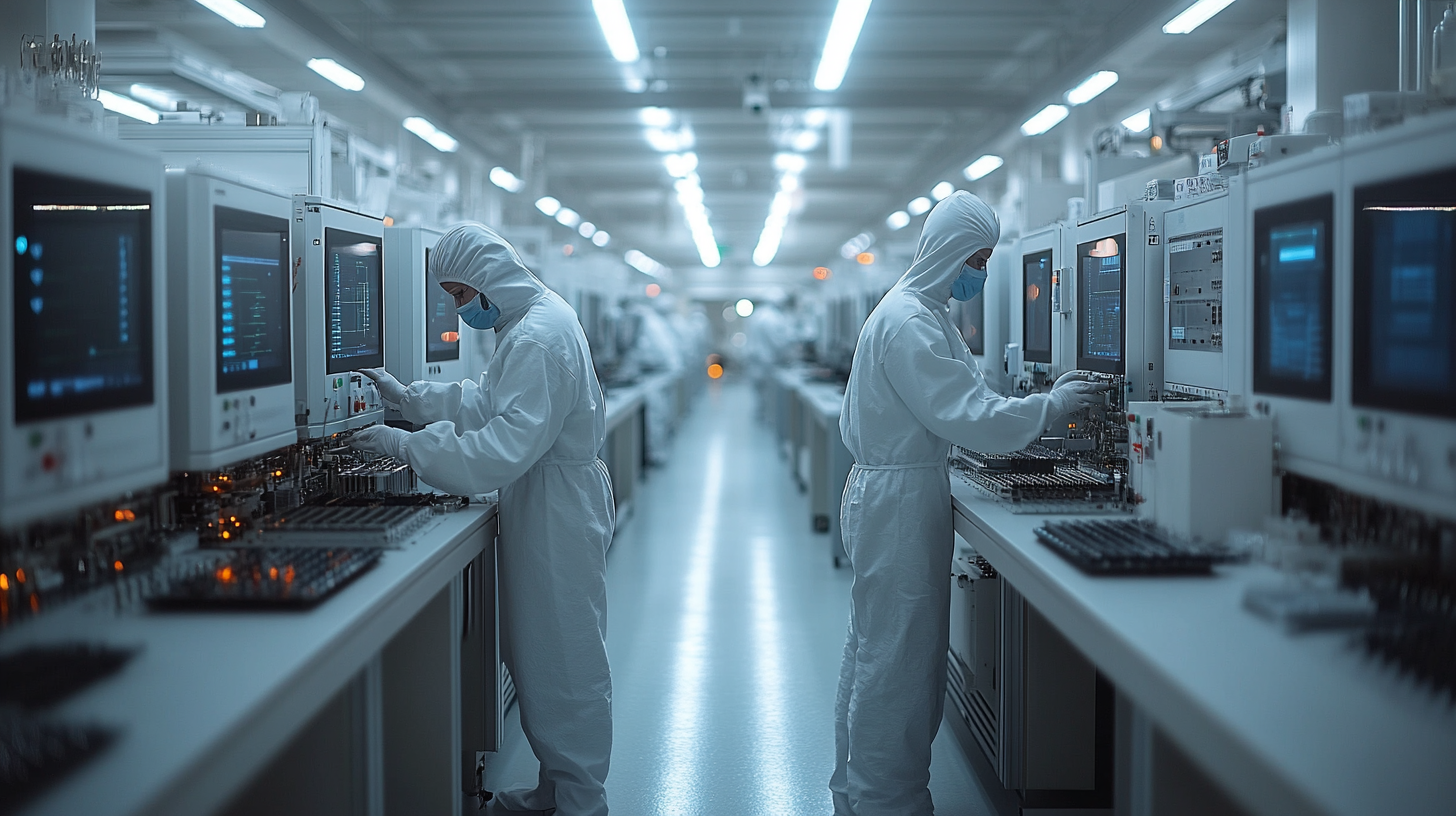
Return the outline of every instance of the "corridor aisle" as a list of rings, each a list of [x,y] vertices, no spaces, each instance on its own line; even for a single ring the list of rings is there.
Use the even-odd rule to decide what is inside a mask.
[[[824,535],[811,532],[807,502],[775,448],[774,431],[755,417],[755,399],[748,383],[713,384],[693,408],[674,441],[668,465],[652,472],[638,493],[636,513],[621,526],[608,559],[609,653],[613,672],[615,740],[607,791],[612,812],[632,816],[816,816],[833,812],[826,785],[834,764],[833,707],[846,624],[851,573],[833,568]],[[936,741],[931,788],[941,816],[990,814],[983,792],[946,726]],[[487,784],[493,791],[535,783],[537,769],[512,710],[502,753],[493,759]]]

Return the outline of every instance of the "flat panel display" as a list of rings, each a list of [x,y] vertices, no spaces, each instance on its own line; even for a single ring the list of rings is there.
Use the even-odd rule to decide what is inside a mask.
[[[453,297],[446,292],[429,269],[430,250],[425,248],[425,320],[426,362],[454,361],[460,359],[459,321]]]
[[[1077,369],[1113,374],[1125,374],[1125,257],[1126,235],[1121,234],[1078,244],[1078,312]]]
[[[1027,362],[1052,363],[1052,326],[1051,293],[1053,271],[1051,249],[1023,256],[1023,342],[1024,358]]]
[[[15,419],[19,423],[153,404],[152,219],[151,193],[16,168],[13,172],[14,281],[13,320]]]
[[[291,381],[289,240],[289,224],[286,219],[219,206],[214,208],[214,239],[216,282],[216,380],[218,393],[285,384]]]
[[[1353,194],[1354,338],[1352,393],[1354,404],[1443,417],[1456,417],[1456,167],[1443,171],[1355,189]]]
[[[1256,210],[1254,217],[1254,333],[1253,386],[1255,392],[1328,401],[1331,397],[1332,339],[1332,247],[1333,195],[1326,195]]]
[[[332,374],[383,365],[383,290],[381,238],[327,227],[324,231],[325,289],[325,316],[327,335],[327,373]]]

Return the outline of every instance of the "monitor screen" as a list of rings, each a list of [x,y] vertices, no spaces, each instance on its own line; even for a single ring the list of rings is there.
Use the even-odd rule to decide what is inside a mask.
[[[14,270],[13,323],[15,418],[20,423],[153,404],[152,232],[151,193],[16,168],[13,172]]]
[[[1257,210],[1254,216],[1254,348],[1253,383],[1255,392],[1328,401],[1331,397],[1332,247],[1333,196],[1327,195]]]
[[[1023,342],[1024,358],[1027,362],[1052,363],[1052,313],[1051,309],[1052,253],[1049,249],[1038,253],[1023,256]]]
[[[445,291],[429,269],[430,249],[425,249],[425,320],[426,362],[439,362],[460,359],[459,322],[456,306],[453,297]]]
[[[1125,233],[1078,245],[1078,320],[1077,369],[1112,374],[1125,374],[1124,346],[1125,342],[1125,319],[1124,300],[1125,278]]]
[[[327,330],[327,374],[383,366],[383,316],[381,239],[377,236],[364,235],[337,229],[325,228],[324,255],[326,267],[325,292],[325,310]]]
[[[285,384],[291,381],[289,238],[289,225],[287,219],[219,206],[214,208],[214,244],[217,285],[216,309],[217,393],[225,393],[245,389]]]
[[[1456,167],[1444,171],[1356,189],[1353,196],[1354,338],[1352,393],[1354,404],[1445,417],[1456,417]]]

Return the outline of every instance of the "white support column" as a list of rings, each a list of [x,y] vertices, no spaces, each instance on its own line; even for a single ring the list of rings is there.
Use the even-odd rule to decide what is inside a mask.
[[[1398,88],[1400,7],[1399,0],[1289,0],[1287,46],[1288,76],[1288,101],[1292,111],[1292,130],[1302,133],[1306,119],[1316,111],[1342,111],[1344,95],[1369,91],[1394,91]]]

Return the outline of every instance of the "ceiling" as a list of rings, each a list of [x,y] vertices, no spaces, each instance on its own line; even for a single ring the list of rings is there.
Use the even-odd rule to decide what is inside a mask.
[[[1077,111],[1078,118],[1109,124],[1148,103],[1167,81],[1283,15],[1285,0],[1241,0],[1189,36],[1162,36],[1157,27],[1188,4],[1185,0],[882,0],[872,5],[841,89],[824,94],[810,84],[835,6],[834,0],[742,0],[718,4],[680,0],[624,0],[643,59],[631,66],[613,61],[588,0],[275,0],[249,3],[270,19],[264,31],[236,28],[191,0],[97,0],[102,54],[114,43],[166,36],[277,89],[311,91],[328,111],[377,144],[400,149],[402,161],[450,161],[399,128],[403,115],[421,113],[464,142],[475,156],[526,177],[528,189],[511,200],[502,217],[522,223],[546,223],[529,202],[549,193],[614,235],[611,250],[639,249],[676,270],[702,269],[661,155],[646,141],[639,111],[646,106],[667,108],[693,132],[702,188],[725,271],[747,268],[779,179],[772,158],[786,147],[775,138],[805,129],[804,114],[813,107],[834,110],[811,150],[774,268],[799,269],[840,262],[839,246],[862,229],[884,231],[884,217],[943,178],[967,186],[958,170],[1093,70],[1112,66],[1123,78],[1112,90]],[[371,85],[360,95],[340,90],[303,67],[310,56],[331,56],[363,75]],[[744,82],[756,75],[768,95],[768,109],[756,114],[744,107]],[[1052,153],[1063,149],[1056,130],[1040,138]],[[847,160],[831,167],[831,142],[847,151]],[[840,116],[847,143],[831,137]]]

